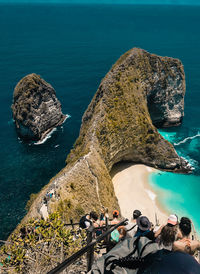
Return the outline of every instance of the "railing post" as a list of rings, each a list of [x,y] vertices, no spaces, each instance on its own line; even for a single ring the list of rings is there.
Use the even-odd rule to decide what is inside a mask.
[[[74,229],[73,219],[70,219],[70,224],[71,222],[72,229]]]
[[[106,237],[106,251],[107,253],[110,249],[110,237],[109,233]],[[108,218],[106,216],[105,220],[106,230],[107,232],[109,228],[108,225]]]
[[[124,224],[129,219],[125,219],[112,227],[107,231],[95,239],[91,239],[93,238],[93,233],[90,233],[90,237],[88,234],[88,243],[90,243],[86,246],[85,246],[74,254],[58,265],[53,269],[46,274],[56,274],[60,273],[84,254],[87,252],[88,252],[88,271],[92,269],[91,268],[93,260],[94,252],[94,248],[95,244],[100,242],[105,239],[105,237],[120,226]],[[93,226],[92,226],[88,228],[89,233],[90,232],[94,230]],[[90,252],[87,251],[91,250],[90,251]]]
[[[91,246],[87,252],[87,271],[88,273],[91,269],[93,263],[94,257],[94,246]],[[87,246],[91,241],[92,243],[94,231],[94,227],[91,225],[87,230]]]

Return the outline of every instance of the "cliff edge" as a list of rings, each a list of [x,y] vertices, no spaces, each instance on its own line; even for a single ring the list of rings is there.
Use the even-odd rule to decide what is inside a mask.
[[[122,56],[114,65],[102,81],[97,91],[83,116],[80,134],[67,158],[67,166],[61,170],[39,194],[33,203],[24,221],[31,217],[42,216],[56,210],[61,212],[64,219],[68,220],[73,216],[74,220],[86,212],[93,210],[99,211],[103,204],[111,210],[119,208],[109,173],[113,165],[121,161],[129,161],[144,164],[156,168],[169,171],[186,173],[191,171],[186,161],[178,156],[173,146],[160,135],[154,125],[174,126],[180,124],[183,116],[184,110],[185,79],[183,66],[179,60],[167,57],[161,57],[147,52],[141,49],[133,48]],[[47,193],[52,193],[53,198],[49,199],[46,205],[43,200]]]

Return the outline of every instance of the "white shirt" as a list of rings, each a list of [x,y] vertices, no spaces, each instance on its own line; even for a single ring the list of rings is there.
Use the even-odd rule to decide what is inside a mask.
[[[129,221],[127,225],[125,226],[126,232],[126,238],[132,238],[135,234],[138,228],[138,226],[136,222],[137,221]]]

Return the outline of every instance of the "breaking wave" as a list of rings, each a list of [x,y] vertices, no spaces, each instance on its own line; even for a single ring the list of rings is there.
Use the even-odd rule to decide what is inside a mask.
[[[200,132],[197,133],[197,134],[191,137],[187,137],[179,142],[178,143],[174,143],[174,146],[177,146],[181,144],[185,143],[189,140],[196,139],[194,138],[200,137]]]

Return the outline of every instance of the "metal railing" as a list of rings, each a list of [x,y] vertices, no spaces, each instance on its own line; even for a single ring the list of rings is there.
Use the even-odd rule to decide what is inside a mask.
[[[122,221],[108,229],[108,230],[101,235],[95,239],[93,239],[93,236],[92,236],[95,229],[93,226],[90,226],[87,231],[88,233],[87,241],[87,245],[65,260],[60,264],[56,267],[47,273],[48,274],[57,274],[63,271],[70,265],[87,252],[87,271],[90,271],[93,261],[94,252],[94,248],[95,244],[105,239],[116,229],[120,226],[124,225],[128,220],[129,219],[126,219]],[[100,229],[100,227],[96,228],[99,229]],[[107,244],[108,244],[107,240],[106,239]]]

